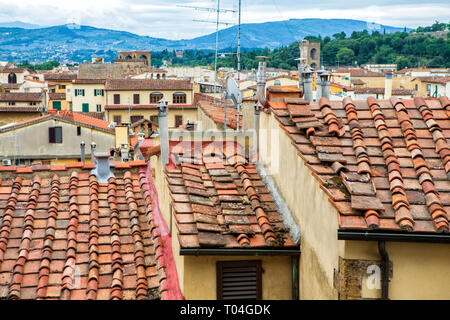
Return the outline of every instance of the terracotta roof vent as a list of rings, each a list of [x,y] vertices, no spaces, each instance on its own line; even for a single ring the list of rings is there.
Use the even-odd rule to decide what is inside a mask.
[[[115,177],[112,171],[111,172],[111,168],[115,167],[115,165],[110,163],[110,154],[108,153],[97,153],[95,154],[96,164],[94,168],[91,172],[91,174],[95,175],[99,183],[107,183],[110,178]]]

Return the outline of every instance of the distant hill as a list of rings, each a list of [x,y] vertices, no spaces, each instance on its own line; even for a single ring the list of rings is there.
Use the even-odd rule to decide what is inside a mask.
[[[43,27],[35,24],[32,24],[19,21],[14,21],[12,22],[0,22],[0,28],[14,28],[33,29],[41,28]]]
[[[133,49],[149,49],[155,51],[181,49],[215,49],[215,33],[191,39],[171,40],[142,36],[128,32],[97,28],[88,26],[66,25],[32,29],[27,29],[23,27],[4,27],[0,25],[0,60],[20,61],[27,60],[37,62],[50,59],[66,61],[82,62],[87,56],[100,52]],[[288,45],[295,41],[301,40],[306,36],[312,35],[326,37],[343,31],[348,35],[354,31],[373,30],[389,33],[403,30],[403,28],[368,24],[364,21],[340,19],[290,19],[292,20],[249,24],[243,24],[241,43],[243,48],[262,48],[267,47],[272,49]],[[221,48],[236,47],[237,26],[220,31],[219,35]]]

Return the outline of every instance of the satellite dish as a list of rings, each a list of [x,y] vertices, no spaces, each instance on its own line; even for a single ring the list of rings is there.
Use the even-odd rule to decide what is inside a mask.
[[[242,94],[237,83],[233,78],[229,77],[227,79],[227,96],[232,99],[235,105],[238,105],[242,103]]]

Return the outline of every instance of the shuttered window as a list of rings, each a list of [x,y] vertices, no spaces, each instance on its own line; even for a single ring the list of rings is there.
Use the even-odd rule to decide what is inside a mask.
[[[177,128],[181,126],[183,123],[183,116],[181,115],[175,115],[175,127],[177,127]]]
[[[49,127],[49,143],[62,143],[62,127]]]
[[[133,97],[133,102],[135,105],[140,104],[140,95],[138,94],[134,94]]]
[[[138,115],[136,116],[131,116],[131,123],[134,123],[144,118],[143,116]]]
[[[120,94],[114,94],[113,98],[114,100],[114,104],[120,104]]]
[[[217,299],[220,300],[240,299],[257,300],[262,300],[262,265],[260,260],[256,260],[254,261],[217,261]]]

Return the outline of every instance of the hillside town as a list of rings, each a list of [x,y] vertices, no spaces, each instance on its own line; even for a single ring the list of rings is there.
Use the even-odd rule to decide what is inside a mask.
[[[153,67],[151,50],[118,51],[112,63],[99,56],[75,66],[60,65],[52,70],[30,70],[5,61],[0,68],[0,299],[126,300],[131,299],[171,300],[206,300],[247,299],[270,300],[450,299],[450,99],[450,68],[420,66],[402,69],[395,64],[322,67],[320,44],[306,40],[299,42],[298,70],[269,68],[267,57],[255,57],[258,68],[250,69],[173,66]]]

